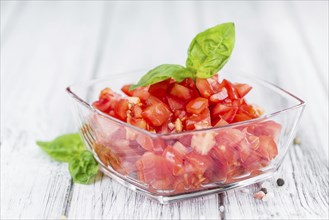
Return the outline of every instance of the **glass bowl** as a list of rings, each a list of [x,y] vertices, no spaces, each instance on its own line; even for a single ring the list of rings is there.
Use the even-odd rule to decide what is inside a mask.
[[[99,164],[102,172],[133,190],[164,203],[225,191],[234,188],[241,187],[261,181],[273,175],[279,167],[286,154],[305,106],[303,101],[290,93],[266,81],[232,73],[220,73],[219,80],[224,78],[233,82],[246,83],[254,87],[245,99],[250,103],[254,103],[263,108],[266,112],[259,118],[219,127],[169,134],[158,134],[149,132],[133,126],[108,115],[94,108],[91,104],[97,99],[101,90],[107,87],[121,94],[120,88],[125,84],[137,82],[139,78],[146,71],[138,71],[132,73],[113,75],[107,79],[95,80],[70,86],[67,91],[71,98],[79,131],[84,140],[86,146],[94,155]]]

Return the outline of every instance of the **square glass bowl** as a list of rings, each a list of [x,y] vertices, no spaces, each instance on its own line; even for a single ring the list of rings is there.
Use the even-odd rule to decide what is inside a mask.
[[[270,83],[254,78],[232,74],[220,74],[220,80],[225,78],[233,82],[246,83],[254,87],[246,97],[247,102],[256,104],[264,109],[265,113],[259,118],[219,127],[169,134],[156,134],[138,128],[110,116],[94,108],[91,104],[97,100],[101,90],[107,87],[121,94],[120,88],[125,84],[137,82],[139,78],[145,71],[139,71],[131,73],[111,76],[107,79],[95,80],[70,86],[67,91],[71,98],[78,128],[87,148],[93,153],[103,173],[107,175],[133,190],[164,203],[220,192],[258,182],[270,177],[279,167],[286,154],[305,106],[303,101],[290,93]]]

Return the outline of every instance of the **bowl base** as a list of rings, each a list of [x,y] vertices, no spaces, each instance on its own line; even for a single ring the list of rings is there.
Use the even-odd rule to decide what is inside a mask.
[[[263,181],[273,176],[276,171],[274,168],[256,176],[237,181],[233,183],[221,184],[217,186],[213,186],[212,188],[208,189],[180,194],[170,195],[161,195],[150,192],[142,188],[144,186],[138,186],[134,180],[126,178],[124,179],[116,173],[101,165],[100,170],[106,175],[110,177],[126,187],[149,198],[156,200],[162,204],[168,204],[172,202],[176,202],[184,200],[203,196],[218,193],[224,192],[229,190],[243,187]]]

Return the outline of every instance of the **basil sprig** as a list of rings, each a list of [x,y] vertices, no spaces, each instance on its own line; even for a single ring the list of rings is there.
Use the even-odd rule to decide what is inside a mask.
[[[134,89],[143,86],[149,85],[171,78],[175,79],[177,82],[181,82],[186,78],[207,78],[211,77],[221,69],[227,62],[233,50],[235,42],[235,27],[233,22],[221,24],[208,29],[198,34],[192,41],[188,50],[188,56],[186,62],[186,67],[175,64],[164,64],[156,67],[145,74],[136,85],[132,85],[129,89]]]
[[[53,159],[62,162],[69,162],[69,170],[74,182],[84,184],[88,184],[93,177],[97,174],[99,165],[95,159],[90,151],[85,150],[81,139],[79,134],[66,134],[56,138],[52,141],[46,142],[37,141],[36,144]]]

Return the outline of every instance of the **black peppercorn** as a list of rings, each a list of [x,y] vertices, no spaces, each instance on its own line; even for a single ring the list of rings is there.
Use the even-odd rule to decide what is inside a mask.
[[[282,178],[278,178],[277,181],[277,185],[279,186],[283,186],[284,184],[284,180]]]
[[[263,191],[266,195],[267,193],[268,192],[266,188],[261,188],[260,191]]]

